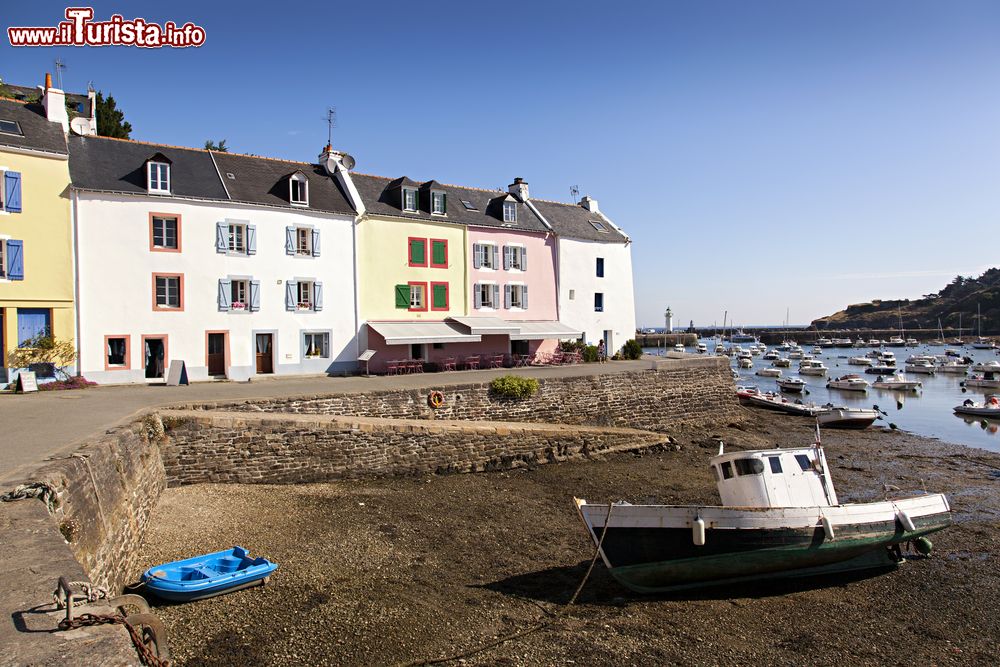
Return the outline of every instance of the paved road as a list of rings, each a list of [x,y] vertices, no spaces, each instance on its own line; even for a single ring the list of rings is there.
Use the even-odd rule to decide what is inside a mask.
[[[265,379],[246,383],[208,382],[179,387],[128,385],[22,395],[0,395],[0,482],[16,480],[47,458],[67,453],[84,440],[149,408],[195,401],[202,401],[353,392],[403,388],[414,388],[484,381],[512,371],[508,369],[499,369],[384,377],[331,378],[326,376]],[[515,373],[539,378],[581,376],[602,373],[612,373],[651,367],[649,361],[517,369]]]

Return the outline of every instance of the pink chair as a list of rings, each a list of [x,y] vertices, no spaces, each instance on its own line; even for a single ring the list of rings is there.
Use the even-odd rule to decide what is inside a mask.
[[[468,356],[465,361],[465,365],[467,370],[475,369],[479,369],[480,360],[479,356]]]

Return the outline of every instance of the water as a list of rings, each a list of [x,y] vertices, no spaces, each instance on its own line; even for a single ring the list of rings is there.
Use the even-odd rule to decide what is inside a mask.
[[[853,407],[869,407],[876,405],[889,414],[878,424],[894,423],[899,428],[919,435],[937,438],[943,441],[1000,452],[1000,423],[955,415],[952,408],[968,398],[981,403],[989,393],[1000,394],[998,389],[962,388],[965,376],[954,374],[905,374],[907,379],[922,381],[922,390],[906,392],[869,388],[867,392],[852,392],[826,388],[827,380],[853,372],[872,382],[877,376],[865,373],[865,367],[847,364],[850,357],[867,355],[873,348],[824,348],[820,354],[812,354],[812,344],[803,344],[803,351],[824,363],[829,369],[826,377],[798,375],[798,360],[793,359],[791,368],[781,368],[782,377],[799,377],[807,383],[802,395],[786,393],[781,394],[791,399],[799,397],[805,402]],[[898,368],[903,369],[907,357],[918,354],[943,355],[946,348],[953,348],[977,361],[1000,360],[996,351],[951,345],[944,347],[919,345],[914,347],[882,348],[895,354]],[[753,357],[753,369],[737,369],[741,377],[737,384],[755,385],[763,391],[778,391],[776,378],[755,376],[758,369],[771,367],[771,360],[762,360],[762,355]],[[712,354],[716,343],[711,339],[702,339]],[[656,348],[647,348],[646,353],[657,354]],[[741,344],[747,350],[750,344]]]

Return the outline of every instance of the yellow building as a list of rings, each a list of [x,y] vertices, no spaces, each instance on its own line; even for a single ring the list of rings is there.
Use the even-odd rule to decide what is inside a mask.
[[[0,366],[0,386],[14,379],[7,366],[9,352],[31,337],[46,331],[63,340],[73,340],[75,331],[73,243],[69,192],[70,180],[65,132],[68,122],[64,94],[50,87],[41,94],[41,103],[0,98],[0,257],[0,350],[3,354]]]

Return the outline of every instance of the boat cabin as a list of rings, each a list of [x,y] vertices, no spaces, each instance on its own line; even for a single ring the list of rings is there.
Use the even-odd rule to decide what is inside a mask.
[[[833,506],[838,504],[832,481],[829,476],[825,457],[820,447],[762,450],[723,453],[713,458],[710,463],[723,505],[729,507],[792,507]]]

